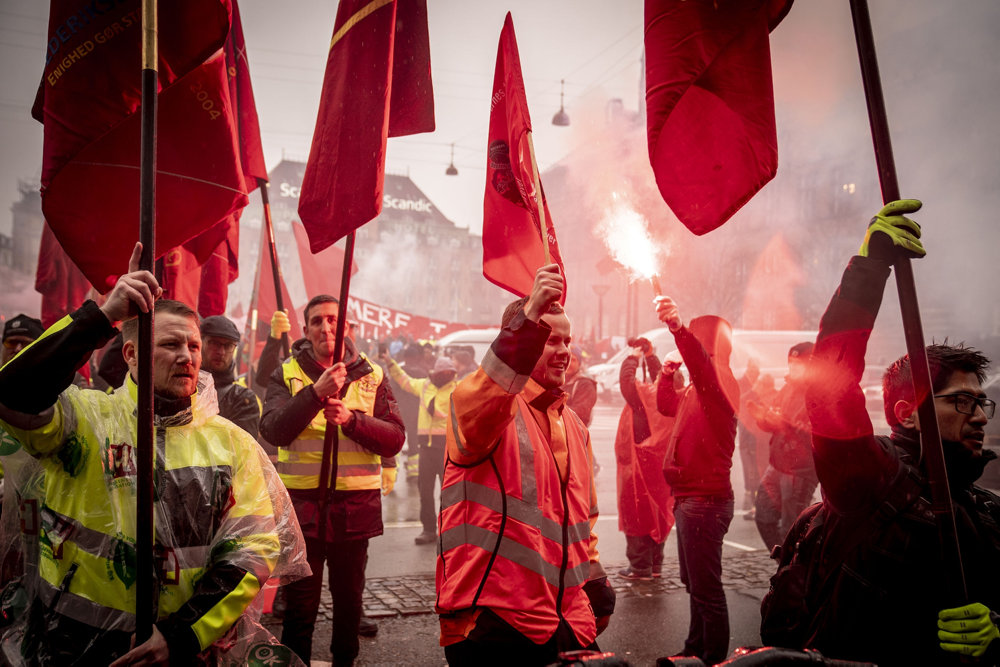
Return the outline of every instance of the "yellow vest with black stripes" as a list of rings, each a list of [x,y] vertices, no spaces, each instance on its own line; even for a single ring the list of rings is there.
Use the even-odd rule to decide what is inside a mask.
[[[279,447],[276,468],[287,489],[317,489],[319,485],[324,438],[327,424],[323,411],[319,410],[314,418],[292,443],[285,447]],[[338,426],[335,490],[365,490],[381,488],[381,458],[352,440]],[[343,401],[348,409],[373,416],[377,390],[383,378],[383,370],[376,364],[370,364],[373,369],[371,373],[351,382]],[[313,382],[293,356],[282,364],[283,381],[293,397]]]

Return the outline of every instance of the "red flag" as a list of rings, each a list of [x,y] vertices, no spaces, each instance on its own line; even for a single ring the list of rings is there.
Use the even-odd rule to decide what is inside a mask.
[[[234,118],[239,139],[240,158],[248,192],[258,187],[258,179],[267,181],[268,177],[260,135],[259,123],[251,81],[246,47],[239,10],[236,0],[232,0],[232,26],[225,44],[225,57],[229,84],[230,98],[235,109]]]
[[[302,224],[293,220],[292,225],[298,250],[301,268],[307,297],[311,298],[319,294],[327,294],[339,298],[345,251],[334,244],[315,254],[310,251],[308,235]],[[358,269],[357,263],[352,261],[351,275],[357,274]]]
[[[378,215],[382,206],[386,137],[434,130],[425,0],[404,1],[397,6],[397,0],[342,0],[339,5],[329,52],[316,127],[303,180],[298,213],[309,236],[312,252],[319,252]],[[407,82],[406,88],[394,91],[393,83]],[[390,108],[390,100],[407,106]]]
[[[42,325],[47,328],[67,314],[79,307],[86,297],[91,285],[61,247],[48,224],[43,224],[38,263],[36,273],[35,290],[42,295],[41,312]]]
[[[229,226],[227,237],[220,242],[204,262],[200,261],[193,247],[216,228],[205,233],[187,244],[173,248],[163,256],[163,275],[161,283],[165,297],[183,302],[196,309],[202,317],[225,314],[228,295],[228,285],[237,278],[238,225],[234,220]]]
[[[203,317],[225,313],[229,286],[238,276],[239,221],[242,213],[241,209],[188,242],[165,253],[165,267],[174,266],[173,270],[164,274],[164,288],[170,297],[195,306]],[[235,130],[239,139],[240,162],[247,191],[252,192],[263,181],[267,181],[267,175],[241,20],[236,0],[232,0],[232,26],[224,48],[226,69]]]
[[[140,75],[141,11],[137,0],[114,3],[95,12],[88,1],[51,2],[47,61],[32,115],[44,124],[42,187],[43,212],[57,238],[89,280],[101,290],[109,287],[108,278],[124,270],[138,234],[140,133]],[[229,0],[179,0],[165,6],[159,17],[159,80],[157,161],[156,248],[160,253],[185,242],[242,208],[247,202],[235,134],[222,47],[231,27]]]
[[[257,361],[270,333],[270,320],[277,309],[270,253],[268,248],[267,226],[262,224],[260,250],[253,293],[244,336],[244,352],[241,357],[240,368],[245,372],[247,363]],[[287,310],[291,328],[288,339],[293,341],[302,336],[302,329],[283,278],[281,276],[280,285],[284,305]],[[247,352],[253,355],[248,357]]]
[[[743,0],[720,3],[716,0],[645,0],[646,97],[649,156],[661,195],[681,222],[695,234],[702,235],[722,225],[775,175],[777,167],[777,145],[768,35],[789,10],[792,0]]]
[[[483,228],[483,274],[491,282],[521,297],[530,293],[536,272],[545,262],[539,213],[535,190],[535,166],[530,147],[531,125],[511,15],[508,12],[500,37],[491,102]],[[541,196],[543,206],[547,241],[552,262],[558,263],[564,277],[565,273],[543,189]]]

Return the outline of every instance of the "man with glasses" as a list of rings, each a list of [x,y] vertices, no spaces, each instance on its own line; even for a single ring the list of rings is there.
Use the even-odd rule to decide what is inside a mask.
[[[208,317],[201,321],[200,331],[203,343],[202,368],[212,374],[218,398],[219,414],[257,438],[261,411],[256,395],[252,390],[235,382],[235,368],[236,350],[240,340],[240,334],[234,323],[224,316],[218,315]]]
[[[839,287],[822,318],[807,390],[807,405],[813,431],[813,454],[823,491],[822,562],[804,599],[819,611],[804,643],[834,658],[873,661],[880,665],[953,664],[961,654],[972,664],[996,664],[1000,655],[996,611],[1000,609],[1000,498],[974,484],[996,455],[984,448],[985,428],[996,407],[981,388],[989,360],[976,350],[960,345],[939,344],[927,346],[936,412],[952,498],[968,596],[963,600],[944,560],[919,438],[920,424],[908,355],[891,364],[883,378],[884,410],[892,430],[891,437],[875,437],[859,384],[865,366],[864,355],[894,258],[924,256],[919,226],[904,216],[920,209],[919,200],[901,200],[886,205],[870,224],[860,254],[850,260]]]

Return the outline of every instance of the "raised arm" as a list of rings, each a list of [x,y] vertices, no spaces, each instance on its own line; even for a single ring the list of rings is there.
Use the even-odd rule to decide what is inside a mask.
[[[819,336],[813,352],[806,398],[813,434],[813,452],[817,473],[826,498],[839,511],[846,512],[868,505],[871,499],[894,474],[897,464],[892,453],[885,450],[875,438],[860,384],[864,370],[867,344],[880,307],[895,245],[922,255],[918,227],[900,214],[916,211],[921,205],[914,200],[904,200],[887,205],[872,222],[860,255],[850,260],[838,288],[821,319]]]
[[[508,423],[514,416],[516,396],[525,386],[537,361],[541,356],[551,330],[540,318],[562,294],[563,280],[556,265],[548,265],[538,270],[531,294],[523,309],[505,326],[484,356],[481,366],[459,383],[452,395],[451,408],[447,436],[448,455],[452,460],[462,464],[469,464],[481,461],[491,453]]]

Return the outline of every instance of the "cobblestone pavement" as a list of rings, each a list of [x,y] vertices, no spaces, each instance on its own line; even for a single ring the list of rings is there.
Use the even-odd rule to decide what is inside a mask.
[[[395,577],[371,578],[367,579],[364,600],[365,615],[376,619],[409,616],[432,613],[435,600],[434,575],[427,574]],[[774,564],[763,551],[729,554],[723,558],[723,584],[726,589],[756,589],[767,588],[770,576],[774,573]],[[678,574],[677,556],[666,556],[663,566],[664,576],[649,582],[626,580],[616,574],[628,564],[618,563],[605,564],[611,582],[619,597],[648,597],[684,589]],[[324,586],[319,618],[332,621],[332,601],[328,588]]]

